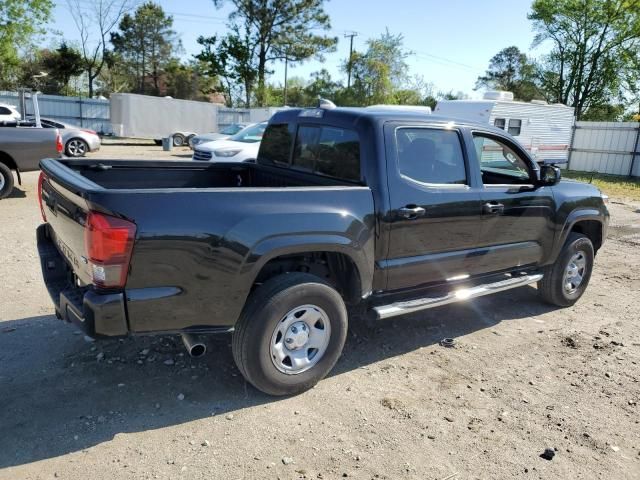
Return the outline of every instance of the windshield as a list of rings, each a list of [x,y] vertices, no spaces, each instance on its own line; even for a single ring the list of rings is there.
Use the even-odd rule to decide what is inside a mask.
[[[237,133],[244,128],[245,128],[245,125],[237,124],[233,124],[221,129],[219,133],[227,135],[233,135]]]
[[[267,125],[267,123],[262,123],[250,126],[249,126],[229,138],[229,140],[246,143],[253,143],[260,142],[261,140]]]

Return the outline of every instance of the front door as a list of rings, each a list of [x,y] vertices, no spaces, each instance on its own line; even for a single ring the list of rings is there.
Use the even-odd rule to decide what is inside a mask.
[[[478,246],[487,250],[479,267],[491,271],[510,269],[515,266],[526,266],[538,264],[543,258],[544,252],[551,251],[554,239],[554,216],[555,208],[551,187],[538,186],[534,164],[522,149],[508,138],[476,131],[473,135],[476,158],[481,174],[483,186],[481,191],[483,214],[483,221]]]
[[[454,128],[431,126],[409,126],[387,125],[385,132],[390,209],[385,220],[389,226],[389,242],[387,258],[381,264],[387,275],[387,290],[391,291],[418,287],[465,278],[475,272],[473,250],[479,240],[482,212],[479,188],[472,183],[468,161],[469,153],[465,151],[462,133]]]

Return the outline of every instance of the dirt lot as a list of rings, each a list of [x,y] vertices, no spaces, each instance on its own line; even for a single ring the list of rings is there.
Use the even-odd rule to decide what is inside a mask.
[[[187,358],[177,338],[141,338],[92,343],[52,315],[52,306],[41,280],[33,232],[41,219],[34,196],[37,174],[29,173],[18,193],[0,202],[1,288],[0,293],[0,479],[89,479],[338,478],[379,479],[574,478],[640,479],[640,204],[611,202],[612,224],[608,241],[597,258],[591,286],[576,307],[556,311],[538,302],[532,286],[382,324],[375,330],[352,324],[344,355],[331,375],[312,390],[295,398],[275,399],[263,395],[245,383],[233,364],[228,337],[211,337],[207,356],[197,360]],[[96,157],[154,158],[189,157],[188,149],[166,153],[151,145],[106,145]],[[450,349],[437,345],[442,337],[456,337],[458,346]],[[558,449],[551,462],[539,456],[547,448]]]

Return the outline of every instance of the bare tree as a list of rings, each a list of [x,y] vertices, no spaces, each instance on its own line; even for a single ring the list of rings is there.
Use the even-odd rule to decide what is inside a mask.
[[[80,0],[67,0],[68,8],[80,35],[81,49],[83,60],[83,68],[87,75],[89,92],[89,96],[93,97],[95,80],[101,72],[106,62],[107,46],[108,37],[110,33],[118,23],[123,15],[135,6],[136,0],[93,0],[88,12],[83,6]]]

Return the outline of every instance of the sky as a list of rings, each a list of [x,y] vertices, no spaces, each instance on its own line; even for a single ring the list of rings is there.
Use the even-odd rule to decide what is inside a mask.
[[[355,31],[354,50],[365,51],[367,39],[378,37],[388,29],[391,34],[403,34],[406,49],[413,52],[408,61],[411,75],[419,75],[434,85],[436,91],[462,91],[474,98],[482,95],[474,91],[475,81],[486,70],[490,58],[504,47],[514,45],[526,52],[539,56],[541,49],[531,50],[534,35],[531,22],[526,18],[531,4],[530,0],[328,0],[324,6],[331,19],[331,35],[340,38],[336,52],[328,54],[323,62],[313,59],[289,68],[289,75],[308,79],[313,72],[325,67],[334,78],[347,78],[340,70],[340,65],[349,56],[349,40],[344,35]],[[220,10],[215,7],[212,0],[156,0],[174,19],[174,28],[182,42],[184,49],[183,59],[187,60],[200,51],[196,40],[199,35],[225,34],[230,2]],[[54,21],[49,27],[63,33],[66,40],[77,41],[79,37],[65,0],[57,0],[54,14]],[[269,81],[276,83],[284,83],[284,64],[275,64]],[[80,0],[82,4],[88,6],[92,0]]]

